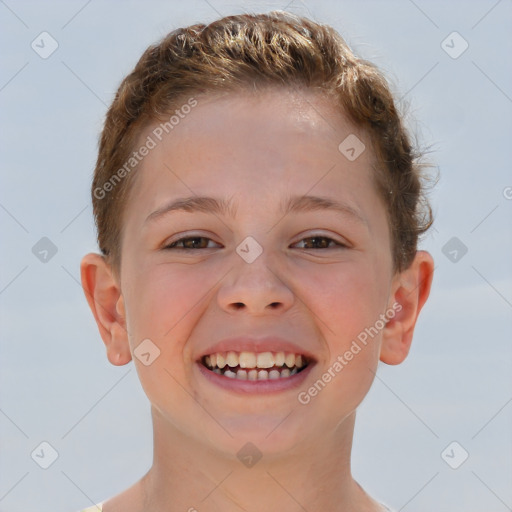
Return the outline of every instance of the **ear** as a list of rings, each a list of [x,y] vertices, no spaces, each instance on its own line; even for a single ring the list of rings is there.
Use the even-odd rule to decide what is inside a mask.
[[[81,279],[84,292],[99,329],[100,334],[106,347],[108,360],[114,365],[126,365],[132,358],[126,328],[126,316],[123,296],[110,266],[102,255],[94,253],[89,253],[81,259]]]
[[[388,321],[383,331],[380,355],[380,360],[387,364],[393,365],[401,363],[407,356],[412,342],[414,328],[420,312],[429,295],[433,277],[434,265],[433,259],[427,251],[418,251],[410,267],[393,277],[392,290],[387,312],[394,311],[395,315],[391,318],[388,314]]]

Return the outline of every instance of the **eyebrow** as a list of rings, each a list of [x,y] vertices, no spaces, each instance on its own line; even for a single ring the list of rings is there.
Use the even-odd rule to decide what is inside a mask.
[[[144,223],[153,222],[173,212],[182,211],[191,213],[198,212],[228,216],[232,218],[236,218],[237,206],[231,200],[219,199],[213,197],[195,196],[176,199],[149,214]],[[325,210],[335,211],[344,215],[367,226],[368,222],[359,210],[345,203],[325,197],[306,195],[308,196],[291,196],[288,200],[281,203],[280,213],[284,216],[290,213],[299,213],[312,211]]]

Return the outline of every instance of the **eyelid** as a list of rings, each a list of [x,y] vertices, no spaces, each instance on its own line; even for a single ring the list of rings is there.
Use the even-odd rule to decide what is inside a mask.
[[[292,243],[295,244],[305,239],[314,238],[324,238],[329,239],[338,244],[342,246],[349,247],[353,247],[353,245],[347,238],[340,235],[329,232],[328,233],[315,231],[306,231],[302,233],[297,236],[297,241]]]
[[[217,242],[210,236],[203,234],[190,233],[192,234],[186,234],[182,235],[178,234],[177,238],[172,238],[168,241],[164,243],[162,249],[167,249],[183,251],[196,251],[199,249],[192,249],[181,247],[170,247],[171,245],[176,244],[185,240],[203,238],[208,240],[208,244],[212,242],[218,245],[222,245]],[[208,247],[205,249],[212,249],[212,247]],[[198,250],[204,250],[203,248]]]
[[[328,240],[330,245],[331,241],[335,245],[332,247],[323,248],[317,249],[308,249],[311,250],[326,250],[340,248],[349,248],[352,246],[348,242],[339,240],[331,236],[323,234],[313,234],[311,235],[303,236],[298,240],[291,245],[295,245],[306,240],[313,238],[322,238]],[[300,248],[303,250],[309,250],[306,248]]]
[[[292,246],[309,239],[314,238],[322,238],[328,240],[329,244],[334,243],[333,247],[311,249],[305,248],[299,248],[302,250],[311,250],[315,251],[324,250],[329,250],[341,248],[346,249],[352,247],[352,244],[344,239],[343,240],[339,240],[332,235],[318,232],[305,233],[299,237],[296,241],[291,244]],[[214,247],[196,248],[174,247],[170,247],[171,245],[180,243],[186,240],[195,239],[204,239],[208,240],[208,246],[210,241],[218,245],[223,245],[216,242],[210,237],[203,234],[189,233],[191,234],[186,234],[168,242],[164,244],[163,249],[183,251],[195,251],[208,249],[212,249]]]

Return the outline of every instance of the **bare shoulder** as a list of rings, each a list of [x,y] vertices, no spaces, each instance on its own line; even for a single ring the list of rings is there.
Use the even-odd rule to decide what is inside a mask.
[[[141,487],[141,482],[139,481],[121,493],[103,502],[101,512],[140,512],[143,508],[143,495]]]

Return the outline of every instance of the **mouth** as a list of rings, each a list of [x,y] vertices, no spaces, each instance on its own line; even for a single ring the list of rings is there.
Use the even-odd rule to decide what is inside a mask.
[[[211,372],[233,380],[250,381],[286,380],[302,372],[312,365],[313,361],[304,355],[290,352],[250,352],[246,351],[240,352],[229,351],[227,352],[217,352],[203,356],[198,362]]]

